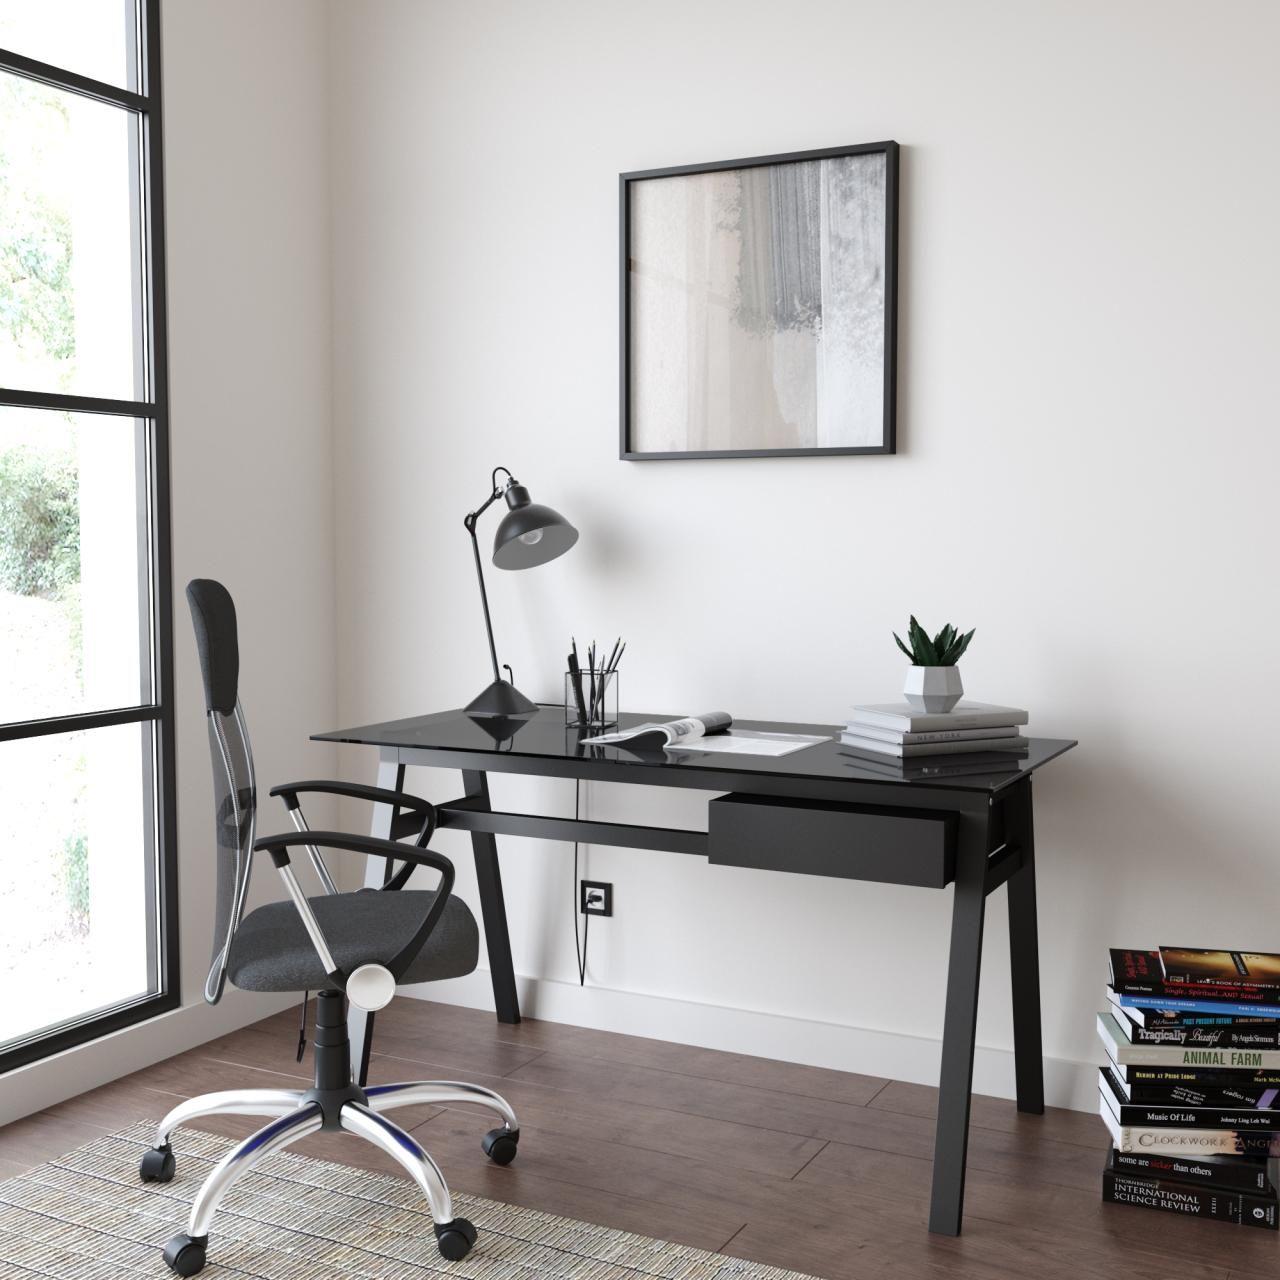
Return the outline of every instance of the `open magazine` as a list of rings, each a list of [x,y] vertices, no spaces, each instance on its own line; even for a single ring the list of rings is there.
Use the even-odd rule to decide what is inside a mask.
[[[728,713],[714,712],[667,722],[648,722],[619,731],[582,739],[586,743],[622,745],[632,750],[651,750],[674,749],[723,753],[780,756],[829,739],[824,737],[732,729],[732,718]]]
[[[667,722],[648,722],[623,730],[583,739],[586,743],[611,744],[625,744],[631,747],[644,750],[688,745],[693,741],[708,735],[725,733],[732,724],[732,716],[723,712],[713,712],[694,717],[688,717]]]

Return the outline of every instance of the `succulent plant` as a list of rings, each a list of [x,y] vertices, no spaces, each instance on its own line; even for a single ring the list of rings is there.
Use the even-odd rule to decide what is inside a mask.
[[[916,666],[935,667],[954,666],[967,649],[974,634],[974,629],[962,635],[949,622],[932,640],[913,615],[909,619],[908,636],[910,647],[894,632],[894,638],[899,648]]]

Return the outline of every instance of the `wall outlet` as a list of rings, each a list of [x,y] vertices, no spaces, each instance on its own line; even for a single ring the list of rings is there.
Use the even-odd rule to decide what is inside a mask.
[[[610,917],[613,913],[613,888],[612,883],[587,881],[583,880],[580,884],[580,912],[585,915],[596,915]]]

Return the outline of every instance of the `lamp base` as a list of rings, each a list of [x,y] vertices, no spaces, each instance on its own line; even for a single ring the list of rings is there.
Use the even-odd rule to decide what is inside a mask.
[[[465,707],[466,714],[473,717],[508,717],[533,715],[538,709],[538,705],[524,695],[508,681],[499,680],[492,683]]]

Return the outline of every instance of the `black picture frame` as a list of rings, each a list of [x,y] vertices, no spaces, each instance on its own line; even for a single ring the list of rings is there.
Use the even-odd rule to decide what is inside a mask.
[[[620,173],[619,182],[620,415],[619,458],[628,461],[889,454],[896,453],[896,408],[898,271],[899,143],[886,141]],[[870,446],[806,447],[657,451],[643,451],[633,447],[631,413],[632,389],[632,292],[631,288],[632,192],[634,184],[673,177],[879,153],[885,155],[884,330],[883,369],[883,431],[881,443]]]

